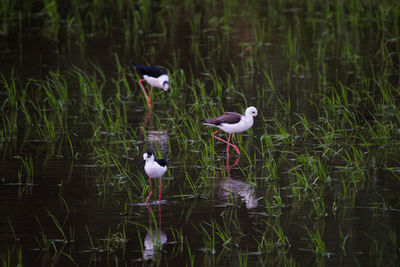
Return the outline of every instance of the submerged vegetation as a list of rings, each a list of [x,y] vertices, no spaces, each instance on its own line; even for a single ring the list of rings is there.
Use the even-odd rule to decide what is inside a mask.
[[[400,3],[396,1],[269,1],[265,3],[258,1],[102,1],[62,3],[54,0],[10,1],[1,3],[2,66],[0,70],[0,152],[0,205],[2,209],[0,262],[4,267],[33,263],[47,265],[145,264],[148,259],[162,265],[261,265],[398,265],[400,208],[398,193],[400,189],[400,87],[399,70],[400,38],[399,29]],[[250,105],[256,106],[259,113],[252,130],[233,137],[243,156],[226,155],[224,146],[214,140],[201,120],[228,111],[242,112]],[[138,83],[138,77],[128,62],[132,60],[168,67],[171,83],[170,90],[166,96],[159,90],[153,90],[153,109],[148,109]],[[151,188],[140,163],[145,150],[155,150],[159,156],[168,158],[168,170],[162,182],[163,198],[161,205],[142,205]],[[38,40],[49,52],[37,47],[32,40]]]

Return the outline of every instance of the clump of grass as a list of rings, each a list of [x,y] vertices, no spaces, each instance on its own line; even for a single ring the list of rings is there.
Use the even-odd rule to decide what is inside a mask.
[[[266,223],[267,228],[263,233],[261,230],[257,229],[258,234],[260,235],[261,239],[257,237],[253,236],[253,238],[255,241],[258,247],[258,252],[265,251],[272,252],[273,250],[282,248],[285,250],[289,248],[290,248],[290,243],[288,238],[284,233],[282,226],[277,222],[273,224]]]
[[[321,235],[320,231],[318,229],[315,233],[306,227],[305,229],[307,233],[310,240],[311,240],[314,247],[314,249],[313,250],[316,256],[325,256],[329,257],[330,253],[327,251],[325,243],[322,238]]]
[[[214,222],[209,223],[203,222],[198,227],[198,231],[200,231],[202,236],[203,243],[203,247],[202,249],[204,253],[206,253],[215,254],[216,252],[216,246],[215,248],[216,242],[215,238],[216,236],[216,230]],[[209,226],[212,230],[207,230],[205,226]]]

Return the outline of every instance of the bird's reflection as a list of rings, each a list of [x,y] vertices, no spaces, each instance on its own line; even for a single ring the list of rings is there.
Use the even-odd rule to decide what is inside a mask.
[[[166,130],[157,129],[157,128],[153,126],[151,109],[150,109],[146,111],[146,112],[143,119],[143,124],[141,128],[140,129],[140,133],[144,136],[145,140],[144,140],[148,147],[149,152],[150,151],[154,151],[161,150],[162,154],[163,155],[167,155],[168,149],[168,134]]]
[[[153,209],[149,206],[147,206],[149,213],[149,225],[147,234],[144,240],[144,244],[143,259],[146,260],[153,258],[157,252],[161,251],[163,246],[167,241],[167,235],[162,231],[161,218],[161,206],[159,203],[158,208],[159,213],[158,216],[158,224],[154,214]]]
[[[222,199],[230,199],[231,197],[236,195],[240,197],[242,201],[244,201],[247,209],[252,209],[257,207],[257,200],[255,196],[255,191],[252,185],[249,184],[240,180],[234,179],[232,178],[230,173],[231,169],[237,166],[240,160],[239,156],[230,166],[229,157],[227,157],[225,169],[227,173],[226,179],[221,179],[219,185],[218,196]]]

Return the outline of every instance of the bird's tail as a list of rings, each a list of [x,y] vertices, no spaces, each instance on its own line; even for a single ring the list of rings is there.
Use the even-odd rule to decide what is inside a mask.
[[[137,64],[134,64],[136,63],[132,60],[129,60],[128,62],[130,66],[131,64],[135,69]]]
[[[205,120],[204,121],[203,119],[202,124],[205,125],[213,127],[218,127],[214,124],[210,123]]]

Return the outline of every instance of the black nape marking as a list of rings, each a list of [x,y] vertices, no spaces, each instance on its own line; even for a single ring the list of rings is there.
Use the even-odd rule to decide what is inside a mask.
[[[155,160],[160,166],[164,167],[168,164],[167,163],[166,159],[155,159]]]

